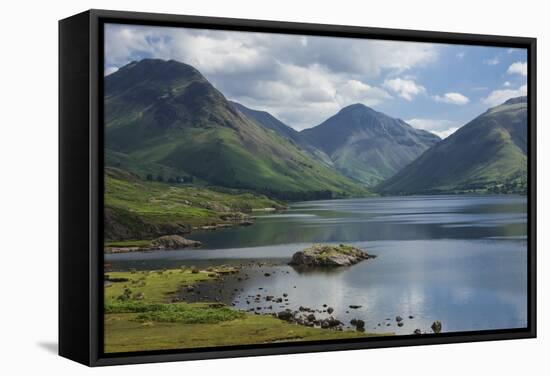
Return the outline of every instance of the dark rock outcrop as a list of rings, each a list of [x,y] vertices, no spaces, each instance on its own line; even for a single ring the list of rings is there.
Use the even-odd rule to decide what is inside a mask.
[[[151,243],[151,248],[156,249],[179,249],[191,247],[199,247],[203,244],[198,241],[187,239],[179,235],[166,235],[155,239]]]
[[[376,257],[354,247],[341,244],[336,246],[332,245],[325,245],[317,244],[294,254],[289,264],[300,267],[330,267],[349,266],[368,259]]]
[[[186,224],[173,222],[159,224],[146,221],[137,214],[118,208],[105,207],[104,216],[104,227],[105,231],[104,236],[105,241],[120,241],[138,239],[150,239],[167,234],[172,234],[183,235],[191,232],[191,226]]]
[[[436,334],[438,334],[440,333],[442,329],[442,325],[440,321],[435,321],[431,326],[432,331]]]

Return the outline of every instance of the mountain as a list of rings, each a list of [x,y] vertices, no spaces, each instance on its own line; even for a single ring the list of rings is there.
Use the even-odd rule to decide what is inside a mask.
[[[354,104],[342,109],[336,114],[319,125],[301,132],[306,140],[329,155],[333,161],[336,168],[345,175],[369,186],[373,186],[393,175],[416,158],[430,147],[440,141],[439,137],[427,131],[416,129],[399,119],[395,119],[361,104]]]
[[[107,161],[116,161],[116,167],[137,171],[160,168],[156,175],[178,173],[191,175],[201,181],[225,187],[249,189],[286,199],[300,199],[338,197],[367,194],[365,189],[335,170],[316,160],[308,153],[287,139],[259,125],[242,112],[235,109],[218,90],[214,88],[200,72],[191,66],[173,60],[145,59],[127,65],[105,78],[105,140]]]
[[[299,147],[305,150],[324,163],[330,166],[333,165],[332,161],[328,155],[308,142],[301,133],[295,130],[278,119],[266,111],[251,109],[239,103],[230,101],[234,108],[241,112],[249,118],[255,121],[259,125],[276,133],[280,136],[287,139]]]
[[[460,192],[468,191],[510,193],[525,193],[527,172],[527,97],[512,98],[501,105],[490,109],[461,128],[453,134],[427,151],[423,155],[397,174],[376,188],[384,193],[403,194]]]
[[[265,128],[269,129],[299,145],[303,144],[304,141],[299,132],[288,126],[272,115],[269,112],[265,111],[251,109],[239,103],[230,100],[231,105],[246,116]]]

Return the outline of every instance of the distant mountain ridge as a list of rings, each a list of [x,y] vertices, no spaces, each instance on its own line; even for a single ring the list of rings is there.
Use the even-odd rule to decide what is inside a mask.
[[[336,114],[317,126],[300,132],[306,140],[329,155],[333,161],[336,168],[348,176],[369,186],[376,185],[396,173],[440,140],[438,136],[426,131],[414,128],[400,119],[396,119],[361,104],[355,104],[343,108]]]
[[[427,151],[420,157],[397,174],[378,186],[376,190],[388,194],[424,194],[456,192],[482,191],[497,193],[526,193],[527,177],[527,97],[518,97],[509,100],[498,106],[491,108]]]
[[[145,59],[127,65],[105,78],[105,105],[107,161],[116,161],[116,167],[137,171],[159,167],[158,174],[175,171],[191,175],[205,182],[226,187],[249,189],[286,199],[301,199],[343,197],[354,195],[366,195],[368,191],[355,182],[317,160],[312,155],[284,137],[261,126],[243,112],[238,110],[193,67],[173,60]]]
[[[237,102],[229,101],[231,105],[251,119],[255,120],[258,124],[268,129],[272,130],[280,135],[285,137],[293,141],[297,144],[303,143],[303,140],[299,132],[295,130],[291,127],[285,124],[267,111],[259,110],[255,110],[247,107]]]
[[[333,163],[328,155],[308,142],[302,134],[284,123],[268,112],[260,110],[255,110],[247,107],[239,103],[230,101],[230,102],[236,109],[244,114],[251,119],[257,122],[261,126],[272,131],[289,140],[299,147],[304,149],[322,162],[332,167]]]
[[[429,132],[414,128],[402,120],[394,118],[361,104],[347,106],[317,126],[298,132],[266,111],[255,110],[228,100],[194,67],[173,60],[146,59],[126,65],[105,78],[105,128],[106,164],[137,174],[176,181],[192,181],[232,188],[248,189],[289,200],[358,196],[368,194],[370,186],[384,194],[407,194],[473,191],[520,192],[526,185],[527,117],[527,97],[513,98],[487,111],[444,140]]]

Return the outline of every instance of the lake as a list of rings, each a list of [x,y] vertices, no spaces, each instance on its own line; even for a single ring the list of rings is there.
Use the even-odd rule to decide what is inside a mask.
[[[203,248],[190,250],[144,252],[106,255],[106,261],[115,269],[154,269],[197,265],[244,264],[247,279],[238,281],[237,277],[229,278],[221,285],[203,287],[211,294],[216,293],[218,299],[239,308],[262,313],[276,312],[286,308],[297,309],[302,305],[321,311],[333,307],[335,317],[346,323],[354,318],[365,320],[367,331],[409,334],[417,328],[428,332],[432,321],[442,321],[444,332],[527,327],[527,201],[523,196],[462,196],[377,197],[373,198],[300,202],[293,204],[284,212],[258,215],[255,225],[192,234],[188,237],[203,242]],[[314,243],[347,243],[360,248],[378,257],[346,268],[300,272],[286,265],[293,253]],[[285,298],[280,304],[253,298],[258,294]],[[398,315],[404,318],[402,327],[397,327],[395,319]],[[350,309],[349,305],[360,305],[359,309]],[[319,311],[320,316],[329,314]]]

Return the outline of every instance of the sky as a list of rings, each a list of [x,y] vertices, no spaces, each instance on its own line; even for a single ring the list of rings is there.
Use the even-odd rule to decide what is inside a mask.
[[[146,58],[172,59],[194,66],[229,99],[254,109],[267,111],[297,131],[316,126],[348,105],[361,103],[390,116],[404,120],[416,128],[426,129],[444,138],[489,108],[500,104],[510,98],[527,94],[527,50],[521,49],[327,37],[195,29],[152,26],[107,24],[105,28],[105,76],[128,63]]]

